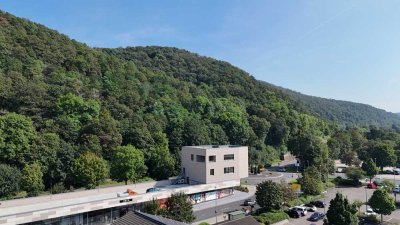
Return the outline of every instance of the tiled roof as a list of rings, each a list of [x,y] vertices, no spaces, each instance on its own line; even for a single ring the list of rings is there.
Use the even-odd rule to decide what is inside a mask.
[[[136,211],[134,212],[130,211],[132,212],[129,212],[125,215],[114,222],[113,221],[112,225],[187,225],[187,224],[177,221],[169,219],[164,218],[159,216],[152,215],[141,212]]]

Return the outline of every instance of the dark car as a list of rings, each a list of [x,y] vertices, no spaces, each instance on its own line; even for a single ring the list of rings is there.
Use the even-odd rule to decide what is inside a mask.
[[[325,207],[325,203],[321,201],[316,201],[309,203],[319,208],[324,208]]]
[[[311,221],[318,221],[324,218],[325,216],[325,214],[324,213],[316,212],[312,214],[308,220]]]
[[[150,188],[146,190],[146,193],[158,192],[162,190],[158,188]]]
[[[300,218],[302,216],[300,211],[294,210],[290,210],[286,213],[290,216],[288,217],[295,218]]]

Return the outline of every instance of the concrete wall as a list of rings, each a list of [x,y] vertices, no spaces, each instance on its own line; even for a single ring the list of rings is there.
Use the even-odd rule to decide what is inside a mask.
[[[248,177],[248,147],[244,146],[237,147],[225,146],[214,147],[210,146],[186,146],[182,148],[181,157],[182,155],[182,166],[185,170],[186,176],[193,180],[198,181],[202,183],[211,183],[227,181],[232,180],[237,180],[243,178]],[[196,162],[196,155],[200,155],[205,156],[205,162]],[[224,173],[224,167],[234,167],[234,173]],[[234,160],[224,160],[224,156],[229,154],[234,154]],[[209,162],[209,156],[216,156],[216,162]],[[214,175],[210,175],[210,170],[214,168]],[[191,160],[192,153],[194,156],[194,161]]]

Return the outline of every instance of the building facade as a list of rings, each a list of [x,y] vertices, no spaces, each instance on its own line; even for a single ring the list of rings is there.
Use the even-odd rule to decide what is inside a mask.
[[[248,146],[218,145],[210,145],[208,146],[184,146],[181,153],[182,167],[182,172],[189,182],[190,183],[200,183],[207,184],[232,180],[239,180],[242,178],[248,177]]]

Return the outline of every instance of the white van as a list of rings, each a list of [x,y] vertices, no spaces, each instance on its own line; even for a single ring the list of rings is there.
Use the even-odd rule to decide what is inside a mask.
[[[303,206],[297,206],[293,207],[294,210],[298,211],[303,215],[301,216],[305,216],[307,213],[307,208]]]

